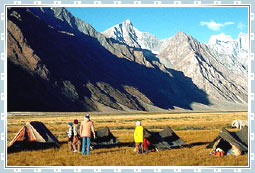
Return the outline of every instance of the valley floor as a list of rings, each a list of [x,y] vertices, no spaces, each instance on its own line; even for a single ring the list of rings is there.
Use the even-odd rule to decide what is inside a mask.
[[[82,121],[84,114],[80,113],[42,113],[38,115],[35,113],[29,113],[29,115],[8,115],[7,124],[7,141],[9,143],[21,127],[28,121],[40,121],[44,123],[54,135],[58,138],[61,143],[60,148],[53,148],[40,150],[24,151],[7,154],[7,165],[10,166],[248,166],[248,154],[236,157],[232,156],[217,157],[209,155],[211,149],[206,149],[206,147],[218,134],[222,127],[229,128],[233,120],[237,119],[248,120],[248,112],[189,112],[187,113],[116,113],[112,114],[100,113],[91,113],[91,118],[95,125],[96,129],[107,126],[110,128],[114,136],[118,138],[121,143],[129,143],[133,142],[133,134],[136,121],[141,120],[144,127],[151,131],[157,131],[162,129],[166,126],[170,126],[175,131],[177,135],[185,141],[185,145],[181,148],[177,149],[164,150],[159,152],[153,152],[140,155],[136,154],[133,147],[125,146],[98,149],[92,150],[90,156],[83,156],[79,153],[75,153],[68,151],[66,132],[67,130],[67,122],[71,122],[75,119]]]

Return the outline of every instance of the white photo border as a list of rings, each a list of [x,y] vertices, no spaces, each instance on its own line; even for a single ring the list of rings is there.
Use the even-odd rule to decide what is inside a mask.
[[[0,111],[1,115],[0,126],[0,132],[1,136],[0,143],[0,173],[19,172],[25,173],[32,172],[76,172],[124,172],[143,172],[141,173],[153,172],[219,172],[225,173],[232,172],[255,172],[255,167],[254,152],[255,148],[254,135],[255,130],[254,113],[254,71],[255,67],[254,60],[255,47],[254,34],[254,30],[255,26],[254,22],[255,0],[0,0],[0,52],[1,56],[0,65],[0,72],[1,76],[0,83],[0,92],[1,96],[0,103]],[[80,166],[76,167],[70,166],[31,166],[27,167],[19,166],[7,166],[7,135],[6,131],[7,121],[7,57],[6,15],[6,8],[12,6],[33,6],[38,7],[43,6],[48,7],[52,6],[57,7],[67,7],[71,6],[90,7],[136,7],[158,7],[167,6],[188,7],[199,6],[203,7],[228,6],[247,6],[249,9],[249,20],[248,18],[249,28],[250,50],[249,57],[249,73],[248,77],[249,81],[248,86],[248,107],[249,131],[249,139],[248,166],[229,167],[199,166],[136,166]]]

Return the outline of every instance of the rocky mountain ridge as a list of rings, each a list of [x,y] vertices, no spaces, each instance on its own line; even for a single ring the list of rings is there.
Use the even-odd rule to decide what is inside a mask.
[[[230,36],[223,33],[218,35],[212,35],[209,40],[207,45],[216,58],[226,67],[232,72],[239,74],[248,74],[248,57],[249,43],[248,34],[240,33],[237,39],[235,40]],[[130,20],[126,20],[110,28],[103,32],[102,33],[107,37],[128,45],[132,47],[140,48],[149,50],[155,54],[159,54],[167,45],[167,43],[171,38],[160,40],[150,33],[142,32],[135,28]],[[171,67],[170,63],[164,59],[158,57],[160,62],[168,67]]]
[[[178,32],[175,36],[164,40],[156,40],[157,44],[161,47],[150,51],[159,53],[156,56],[165,67],[174,69],[183,72],[185,76],[190,77],[195,84],[201,89],[205,91],[210,95],[219,99],[231,101],[238,103],[247,103],[247,90],[248,80],[247,82],[248,66],[246,63],[248,59],[248,49],[247,34],[240,33],[237,40],[235,40],[230,36],[223,34],[211,36],[208,44],[201,43],[195,39],[193,37],[182,32]],[[122,42],[131,46],[132,45],[124,40],[129,40],[129,35],[136,35],[136,40],[141,40],[141,32],[134,27],[130,21],[128,23],[124,22],[109,29],[103,33],[109,38],[115,39],[113,29],[120,28],[119,31],[125,31],[125,33],[122,37]],[[129,34],[130,29],[134,34]],[[151,49],[148,46],[147,49]]]
[[[247,105],[247,85],[239,80],[231,81],[239,77],[229,73],[223,65],[214,65],[219,62],[208,52],[208,46],[200,44],[194,39],[184,33],[179,33],[165,42],[166,47],[158,54],[153,53],[157,46],[145,44],[146,39],[131,40],[132,46],[112,38],[107,38],[85,22],[75,17],[64,8],[9,8],[8,13],[8,22],[7,26],[8,38],[8,111],[114,111],[118,110],[123,111],[135,110],[152,111],[158,111],[176,109],[194,110],[199,109],[207,110],[214,109],[228,110],[233,108],[244,109]],[[222,104],[214,104],[216,99],[222,99]],[[191,76],[195,72],[204,71],[197,76]],[[177,59],[168,58],[175,53]],[[178,44],[186,51],[180,51]],[[189,64],[194,64],[194,69],[190,68]],[[133,38],[140,34],[133,33]],[[164,62],[170,63],[168,67]],[[179,61],[179,56],[184,61]],[[176,47],[172,44],[176,41]],[[205,58],[208,54],[211,58]],[[154,51],[150,46],[155,47]],[[215,79],[217,83],[212,83]]]

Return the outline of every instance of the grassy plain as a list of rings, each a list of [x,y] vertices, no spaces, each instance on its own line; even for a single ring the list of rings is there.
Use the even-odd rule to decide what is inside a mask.
[[[66,134],[67,128],[67,122],[72,122],[74,119],[83,120],[84,113],[39,113],[29,113],[22,115],[8,115],[7,122],[7,141],[9,143],[18,131],[26,122],[33,121],[42,121],[58,139],[61,143],[60,148],[53,148],[40,150],[24,151],[13,153],[8,153],[7,158],[7,165],[10,166],[248,166],[248,154],[236,157],[232,156],[217,157],[209,155],[210,149],[206,149],[207,144],[213,140],[218,134],[222,127],[229,128],[233,120],[237,119],[248,120],[248,112],[194,112],[178,113],[174,113],[100,113],[91,113],[91,118],[95,125],[96,129],[107,126],[110,128],[113,135],[117,137],[120,142],[127,143],[133,141],[133,134],[136,120],[141,120],[143,126],[151,131],[157,131],[162,129],[166,126],[170,126],[175,131],[177,135],[185,141],[184,147],[177,149],[173,149],[139,155],[134,152],[132,147],[125,146],[108,148],[104,148],[92,150],[90,156],[83,156],[79,153],[73,153],[68,150]]]

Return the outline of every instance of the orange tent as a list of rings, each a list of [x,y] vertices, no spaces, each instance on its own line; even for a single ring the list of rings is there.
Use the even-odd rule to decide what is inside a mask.
[[[30,122],[29,122],[24,126],[22,127],[10,143],[9,146],[9,147],[14,145],[18,143],[25,143],[30,142],[43,143],[47,144],[48,143],[57,143],[59,142],[57,139],[42,122],[34,121]]]

